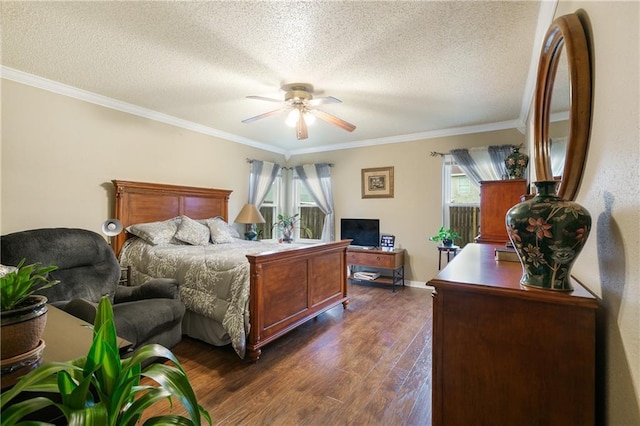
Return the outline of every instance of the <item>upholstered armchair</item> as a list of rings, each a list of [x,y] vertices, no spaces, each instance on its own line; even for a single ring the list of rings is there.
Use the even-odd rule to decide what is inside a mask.
[[[50,277],[61,282],[57,285],[38,293],[48,297],[49,303],[90,323],[94,322],[98,302],[103,295],[108,295],[113,305],[114,319],[117,334],[133,343],[133,348],[150,343],[157,343],[170,348],[181,340],[181,323],[186,309],[178,297],[178,282],[172,279],[154,279],[140,286],[130,287],[119,285],[121,269],[112,249],[101,235],[88,230],[64,228],[50,228],[17,232],[0,237],[0,258],[3,265],[17,265],[21,259],[26,258],[26,264],[39,263],[45,266],[54,265],[59,268],[50,273]]]

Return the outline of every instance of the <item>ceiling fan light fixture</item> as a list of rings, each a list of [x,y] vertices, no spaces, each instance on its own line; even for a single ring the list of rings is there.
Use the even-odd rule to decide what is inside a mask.
[[[303,116],[306,123],[309,126],[316,122],[316,116],[308,112],[305,112]]]
[[[284,112],[288,112],[285,120],[285,124],[290,127],[296,128],[296,136],[298,140],[308,139],[307,127],[315,122],[317,118],[332,125],[334,125],[346,131],[351,132],[355,130],[356,126],[330,114],[315,108],[319,105],[341,103],[339,99],[330,96],[326,97],[313,98],[313,86],[306,83],[294,83],[282,85],[281,88],[285,93],[283,102],[277,99],[260,96],[247,96],[247,98],[279,103],[281,103],[281,108],[251,117],[241,121],[244,123],[251,123],[257,120]]]
[[[309,126],[313,124],[316,120],[316,117],[312,114],[306,111],[303,114],[301,111],[301,109],[296,107],[289,112],[285,121],[286,125],[290,127],[296,127],[298,121],[301,113],[302,113],[305,123]]]
[[[289,112],[285,121],[286,125],[290,127],[296,127],[300,114],[300,112],[296,107]]]

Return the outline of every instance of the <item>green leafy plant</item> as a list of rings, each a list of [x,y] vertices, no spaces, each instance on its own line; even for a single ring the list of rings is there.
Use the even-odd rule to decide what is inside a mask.
[[[272,225],[275,227],[284,232],[284,231],[289,230],[294,231],[295,227],[300,221],[299,214],[297,213],[292,216],[285,214],[278,214],[277,218],[278,220]],[[304,226],[300,225],[300,230],[305,232],[306,236],[310,239],[312,236],[312,230]]]
[[[86,357],[69,362],[54,362],[41,365],[24,376],[10,389],[0,395],[0,407],[3,424],[14,424],[27,415],[49,406],[56,406],[65,417],[69,425],[134,425],[140,420],[144,410],[160,400],[175,397],[185,408],[190,418],[176,415],[163,415],[146,420],[144,425],[168,424],[187,425],[200,425],[202,416],[211,425],[210,414],[197,403],[196,397],[186,374],[177,359],[169,349],[157,344],[146,345],[137,349],[130,358],[120,360],[111,303],[106,296],[100,300],[95,321],[93,343]],[[49,392],[59,394],[62,402],[55,402],[47,397],[41,396],[9,404],[16,396],[25,391]],[[142,362],[159,357],[172,361],[173,365],[154,363],[142,370]],[[158,385],[146,384],[152,380]],[[150,379],[140,383],[143,377]]]
[[[51,287],[57,284],[58,280],[49,280],[47,274],[58,268],[54,266],[41,267],[37,264],[24,265],[26,259],[22,259],[16,267],[11,271],[0,277],[0,310],[5,311],[12,310],[28,299],[38,291]]]
[[[449,228],[445,229],[444,227],[441,227],[437,234],[429,238],[430,241],[437,242],[442,242],[444,245],[448,240],[452,242],[456,239],[460,239],[460,235],[455,231]]]

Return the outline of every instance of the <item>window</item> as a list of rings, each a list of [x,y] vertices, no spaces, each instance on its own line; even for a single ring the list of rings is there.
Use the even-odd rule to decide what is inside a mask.
[[[325,215],[319,208],[311,195],[296,175],[294,178],[294,196],[296,211],[300,216],[300,225],[296,229],[296,234],[293,238],[300,239],[320,240],[322,237],[322,232],[324,223]],[[304,231],[301,232],[301,229],[308,229],[310,232],[310,236]]]
[[[453,229],[461,235],[461,239],[456,241],[456,244],[462,246],[469,242],[473,242],[475,237],[478,235],[480,193],[479,189],[454,162],[453,158],[449,155],[445,155],[443,166],[443,206],[444,226]]]
[[[281,175],[279,174],[274,181],[259,209],[266,222],[261,224],[256,224],[256,231],[259,235],[259,239],[270,239],[274,238],[273,231],[273,225],[276,220],[279,209],[282,179]]]
[[[263,224],[255,224],[260,239],[275,239],[279,237],[277,229],[272,226],[277,220],[278,214],[290,213],[299,215],[300,220],[293,237],[296,240],[321,240],[324,223],[325,215],[320,209],[309,192],[292,170],[284,168],[274,181],[259,209],[265,220]],[[301,229],[309,229],[310,236],[304,231],[300,232]]]

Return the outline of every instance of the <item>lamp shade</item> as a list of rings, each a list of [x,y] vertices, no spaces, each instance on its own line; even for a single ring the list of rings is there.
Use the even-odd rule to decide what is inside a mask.
[[[266,221],[254,204],[245,204],[235,220],[236,223],[246,224],[263,223]]]

